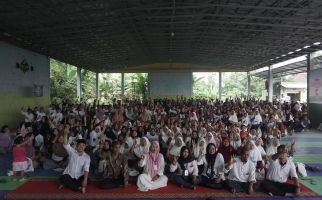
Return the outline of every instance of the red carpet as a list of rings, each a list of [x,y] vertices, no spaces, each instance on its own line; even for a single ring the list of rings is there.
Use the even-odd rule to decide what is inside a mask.
[[[6,199],[117,199],[122,198],[129,199],[154,198],[196,198],[219,197],[267,197],[266,193],[258,192],[251,195],[243,194],[232,194],[225,189],[219,190],[209,189],[211,188],[198,187],[196,191],[189,189],[181,188],[176,185],[172,183],[168,183],[167,187],[152,191],[146,192],[142,192],[138,191],[136,185],[131,184],[127,189],[119,188],[110,190],[106,190],[100,189],[96,186],[97,182],[94,182],[89,185],[87,189],[87,193],[83,194],[69,190],[64,188],[60,190],[57,188],[59,184],[57,180],[45,180],[40,179],[36,180],[31,180],[15,190],[6,195]],[[317,194],[305,186],[303,185],[301,186],[302,192],[301,196],[311,197],[318,196]]]

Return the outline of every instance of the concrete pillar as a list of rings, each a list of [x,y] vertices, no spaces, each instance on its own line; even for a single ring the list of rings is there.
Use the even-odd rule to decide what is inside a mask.
[[[96,72],[96,99],[99,99],[99,73]]]
[[[218,89],[219,95],[219,100],[221,100],[222,94],[222,72],[219,72],[219,91]]]
[[[311,71],[310,73],[311,67],[311,54],[309,54],[311,53],[307,54],[307,115],[310,120],[310,114],[309,116],[310,110],[310,91],[309,93],[310,89],[310,75]]]
[[[251,91],[250,92],[251,88],[250,90],[251,85],[251,79],[250,72],[247,72],[247,95],[249,98]]]
[[[268,102],[273,102],[273,79],[272,66],[269,66],[268,75],[268,80],[269,84],[268,91]]]
[[[77,82],[77,97],[79,101],[81,97],[82,97],[81,84],[81,68],[79,67],[77,67],[77,78],[76,76]]]
[[[124,85],[124,73],[121,73],[121,88],[122,98],[124,98],[124,90],[125,92]]]

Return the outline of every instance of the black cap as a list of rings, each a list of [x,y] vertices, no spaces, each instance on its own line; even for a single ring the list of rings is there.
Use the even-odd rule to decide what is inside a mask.
[[[86,144],[86,140],[84,139],[78,139],[77,142],[77,144],[84,143],[82,144]]]

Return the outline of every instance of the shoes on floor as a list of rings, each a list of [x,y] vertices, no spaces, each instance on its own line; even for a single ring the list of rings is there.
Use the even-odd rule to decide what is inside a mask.
[[[28,180],[26,178],[23,178],[19,179],[19,182],[22,182]]]

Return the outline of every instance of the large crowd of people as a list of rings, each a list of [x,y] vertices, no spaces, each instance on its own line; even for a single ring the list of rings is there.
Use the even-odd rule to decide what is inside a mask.
[[[127,187],[129,183],[135,183],[140,191],[152,190],[167,186],[168,181],[172,181],[180,187],[190,188],[195,190],[199,185],[216,189],[229,188],[232,193],[241,192],[251,194],[258,188],[258,181],[261,180],[261,186],[268,195],[300,194],[300,189],[296,167],[292,159],[294,143],[286,145],[280,145],[280,139],[286,135],[302,131],[310,127],[310,122],[307,117],[305,105],[297,102],[289,103],[281,103],[276,101],[270,103],[252,98],[243,99],[237,98],[223,101],[199,99],[187,99],[179,97],[177,99],[133,100],[113,100],[112,105],[104,105],[95,100],[93,104],[88,105],[82,102],[74,103],[65,100],[59,105],[50,105],[46,111],[43,107],[20,109],[24,120],[16,131],[12,134],[8,126],[3,126],[0,135],[0,154],[13,153],[13,180],[26,179],[24,171],[36,168],[42,168],[50,170],[62,171],[59,188],[65,187],[85,193],[89,178],[94,176],[101,177],[99,187],[106,189],[121,187]],[[291,184],[287,181],[290,177],[295,181]]]

